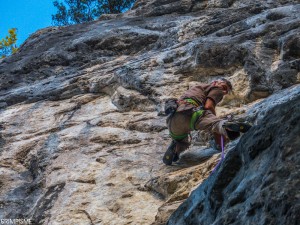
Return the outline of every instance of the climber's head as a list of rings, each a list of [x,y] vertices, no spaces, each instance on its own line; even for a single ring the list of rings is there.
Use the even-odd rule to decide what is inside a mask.
[[[228,94],[228,93],[232,92],[232,85],[230,81],[224,78],[220,78],[212,82],[213,85],[218,87],[222,89],[224,94]]]

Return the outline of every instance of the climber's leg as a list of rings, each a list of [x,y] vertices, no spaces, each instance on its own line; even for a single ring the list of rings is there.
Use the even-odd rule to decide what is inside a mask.
[[[167,165],[171,165],[173,161],[174,162],[178,161],[180,153],[184,151],[189,147],[190,143],[189,138],[188,136],[190,131],[189,128],[190,116],[182,112],[177,112],[170,118],[168,118],[167,123],[171,138],[173,139],[163,157],[163,162]]]
[[[237,122],[230,122],[226,120],[221,119],[217,117],[209,111],[205,110],[203,114],[198,120],[195,125],[196,130],[203,130],[211,132],[214,136],[216,143],[220,146],[221,139],[221,135],[225,138],[225,144],[229,140],[233,140],[239,137],[241,132],[245,133],[246,132],[251,128],[251,125],[247,123]]]

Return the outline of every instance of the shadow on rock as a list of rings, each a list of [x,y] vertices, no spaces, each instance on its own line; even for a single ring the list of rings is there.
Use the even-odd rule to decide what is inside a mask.
[[[193,149],[192,149],[181,154],[180,159],[177,163],[174,163],[174,165],[177,165],[181,167],[189,167],[201,164],[202,163],[203,163],[209,159],[215,154],[220,153],[219,151],[212,148],[206,148],[204,149],[200,148],[195,150]]]

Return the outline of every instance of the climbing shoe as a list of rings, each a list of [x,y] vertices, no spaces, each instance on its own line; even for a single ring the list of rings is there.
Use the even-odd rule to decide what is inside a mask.
[[[163,163],[167,165],[171,165],[174,160],[178,161],[179,157],[175,152],[176,144],[177,143],[173,140],[169,146],[163,157]]]
[[[226,130],[234,132],[240,132],[244,133],[248,131],[252,126],[250,124],[242,122],[225,122],[223,126]]]
[[[227,136],[230,140],[234,140],[238,138],[240,136],[240,132],[232,131],[226,128],[225,128],[227,135]]]
[[[173,158],[174,159],[171,161],[176,162],[179,160],[179,153],[175,152]]]

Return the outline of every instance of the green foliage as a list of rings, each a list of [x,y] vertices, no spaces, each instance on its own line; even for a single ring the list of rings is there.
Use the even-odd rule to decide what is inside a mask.
[[[15,28],[13,28],[8,30],[8,35],[0,40],[0,58],[3,58],[10,55],[16,53],[18,49],[16,45],[17,37],[17,29]]]
[[[53,25],[61,26],[86,22],[94,20],[102,14],[110,14],[119,13],[123,12],[131,7],[135,0],[65,0],[62,2],[55,0],[53,3],[57,9],[57,13],[54,15],[52,15],[52,21]]]

